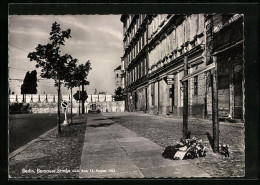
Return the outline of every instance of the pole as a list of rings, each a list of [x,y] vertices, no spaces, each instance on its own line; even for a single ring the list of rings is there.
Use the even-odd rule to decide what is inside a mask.
[[[65,107],[65,124],[67,121],[67,114],[66,116],[67,109]]]
[[[63,123],[64,126],[67,126],[68,125],[67,116],[66,111],[67,113],[67,108],[64,108],[65,115],[65,119]]]
[[[183,101],[183,139],[187,139],[188,135],[187,132],[188,134],[188,80],[185,80],[183,83],[184,92],[183,96],[184,94]],[[184,56],[184,76],[187,76],[188,74],[188,63],[187,56]]]
[[[85,112],[84,101],[82,97],[82,114],[86,113]],[[82,93],[84,93],[84,83],[82,83]]]
[[[213,150],[214,152],[218,152],[219,150],[219,130],[218,113],[218,82],[217,77],[218,79],[217,70],[217,57],[215,56],[213,56],[213,61],[215,64],[215,68],[213,69],[213,73],[211,76],[212,95],[212,114],[213,132]]]
[[[80,114],[80,84],[79,86],[79,116]]]
[[[160,81],[158,79],[158,115],[160,111]]]
[[[72,116],[72,105],[73,107],[72,100],[72,85],[71,87],[71,125],[73,123]]]
[[[57,105],[58,111],[57,125],[58,129],[58,134],[61,134],[61,127],[60,112],[60,103],[61,105],[60,98],[60,90],[61,92],[60,87],[60,81],[59,79],[58,86],[58,107]]]
[[[67,122],[67,109],[65,107],[65,122]]]

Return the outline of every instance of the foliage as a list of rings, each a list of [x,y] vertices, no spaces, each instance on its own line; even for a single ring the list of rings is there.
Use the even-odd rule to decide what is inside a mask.
[[[124,99],[123,89],[119,86],[115,91],[115,97],[114,95],[115,101],[123,101]]]
[[[80,65],[76,67],[74,75],[75,81],[78,80],[78,85],[82,85],[82,92],[84,92],[84,85],[88,85],[90,84],[88,80],[87,82],[87,77],[89,72],[91,69],[91,65],[90,61],[88,61],[84,64],[80,64]],[[85,108],[84,103],[86,101],[82,101],[82,114],[86,113],[85,112]]]
[[[75,100],[80,101],[78,100],[85,101],[86,101],[88,97],[87,92],[85,91],[82,92],[82,91],[76,91],[78,92],[73,95],[73,96]],[[80,92],[80,98],[79,96],[79,92]]]
[[[25,76],[23,83],[21,87],[21,94],[37,94],[37,74],[36,70],[34,70],[30,72],[28,71]]]
[[[64,76],[65,86],[68,88],[73,88],[78,86],[79,84],[78,78],[77,80],[76,77],[75,72],[76,68],[76,64],[78,61],[77,59],[73,59],[70,55],[69,60],[69,62],[67,66],[66,67]]]
[[[72,59],[71,55],[66,54],[61,56],[60,53],[60,46],[65,44],[65,39],[71,38],[70,34],[71,30],[67,29],[66,31],[62,31],[59,24],[55,21],[52,26],[50,34],[52,36],[48,39],[52,42],[45,45],[37,44],[36,51],[28,53],[28,57],[31,61],[35,61],[37,62],[36,67],[37,68],[41,67],[42,68],[40,76],[44,78],[50,79],[54,79],[55,83],[55,87],[56,86],[60,85],[60,81],[64,80],[64,77],[66,73],[67,68],[65,67],[69,65],[69,63],[68,62]]]
[[[91,69],[91,64],[89,60],[84,64],[81,64],[76,67],[75,70],[75,74],[74,78],[75,82],[77,79],[79,83],[79,85],[89,85],[89,81],[86,80],[87,77],[89,72],[92,68]]]
[[[30,111],[30,106],[27,102],[27,104],[21,103],[13,103],[9,105],[9,113],[29,113]]]
[[[29,53],[27,57],[32,61],[36,61],[36,68],[42,67],[41,68],[41,72],[40,76],[43,78],[52,79],[54,79],[55,84],[53,85],[59,88],[57,88],[58,94],[58,114],[57,118],[58,122],[58,134],[62,133],[61,132],[60,106],[60,102],[61,92],[60,87],[62,83],[66,78],[66,73],[68,73],[69,66],[74,64],[71,62],[76,60],[75,59],[73,60],[72,56],[68,54],[62,55],[60,55],[60,46],[65,44],[65,39],[69,39],[71,37],[70,34],[71,30],[70,29],[64,30],[66,31],[61,30],[60,26],[57,22],[53,22],[50,34],[51,37],[49,39],[50,41],[51,42],[45,45],[38,44],[38,45],[35,49],[37,50]]]

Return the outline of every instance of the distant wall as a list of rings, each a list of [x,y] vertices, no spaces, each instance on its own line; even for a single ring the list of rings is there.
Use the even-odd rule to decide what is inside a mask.
[[[125,110],[125,101],[112,101],[108,102],[96,102],[96,110],[100,110],[102,112],[124,112]],[[87,111],[90,110],[92,110],[93,104],[94,103],[88,102],[86,106]]]
[[[29,94],[25,95],[25,103],[44,103],[48,102],[56,103],[58,99],[58,95],[56,94],[36,94],[28,95]],[[88,95],[88,100],[87,98],[86,102],[104,102],[104,101],[108,102],[113,101],[112,96],[111,94],[94,94],[92,95]],[[19,94],[20,95],[9,95],[9,102],[14,103],[16,102],[21,103],[23,102],[23,95]],[[62,100],[70,101],[71,96],[69,95],[62,95]],[[73,97],[73,102],[77,102],[76,101]]]
[[[89,112],[87,111],[92,109],[93,104],[96,104],[96,110],[100,110],[102,112],[124,112],[125,110],[125,102],[123,101],[113,101],[112,95],[107,95],[101,94],[103,95],[90,95],[85,103],[85,112]],[[25,102],[25,103],[29,103],[32,111],[32,113],[57,113],[57,94],[44,94],[36,95],[38,94],[34,95],[26,95]],[[9,99],[10,104],[15,103],[22,103],[23,101],[23,95],[11,95],[9,96],[10,100]],[[78,113],[79,109],[79,103],[73,98],[72,112],[76,114]],[[68,104],[67,112],[70,112],[70,95],[62,95],[62,100],[67,100]],[[81,104],[80,102],[80,111],[82,111]],[[61,112],[64,112],[64,109],[62,107]]]

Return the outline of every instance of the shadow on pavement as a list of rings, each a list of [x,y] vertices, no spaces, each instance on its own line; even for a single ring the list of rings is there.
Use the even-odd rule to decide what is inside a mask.
[[[210,134],[211,133],[207,132],[206,133],[207,136],[212,149],[213,149],[213,139]]]
[[[121,118],[113,117],[107,117],[108,119],[115,120],[119,119]]]
[[[84,121],[79,122],[81,121],[75,121],[74,123],[74,120],[72,124],[70,122],[69,126],[72,125],[79,125],[88,124],[86,123],[88,122]]]
[[[99,127],[105,127],[115,124],[113,123],[101,123],[103,124],[93,125],[89,125],[86,127],[96,127],[94,128]]]
[[[108,120],[104,118],[98,118],[96,119],[92,119],[95,120]]]

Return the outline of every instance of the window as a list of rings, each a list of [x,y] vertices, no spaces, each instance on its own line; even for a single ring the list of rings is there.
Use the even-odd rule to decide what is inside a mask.
[[[138,76],[137,66],[135,66],[135,82],[137,80]]]
[[[136,69],[136,74],[137,72],[136,76],[137,75],[136,79],[138,80],[139,78],[139,68],[137,64]]]
[[[181,80],[179,81],[180,87],[180,95],[179,93],[180,101],[180,107],[184,106],[183,105],[183,84]]]
[[[146,75],[146,59],[144,59],[143,64],[143,75]]]
[[[147,58],[145,60],[146,65],[145,68],[145,72],[146,70],[145,74],[148,74],[148,65],[149,67],[148,60],[148,55]]]
[[[194,95],[198,95],[198,76],[195,76],[194,79]]]
[[[139,43],[138,41],[139,45],[139,52],[142,48],[141,43],[141,38],[139,38]]]
[[[221,89],[229,89],[229,74],[225,75],[218,76],[218,87],[219,91]]]
[[[141,79],[142,75],[142,65],[141,64],[142,60],[139,64],[139,76]]]
[[[142,48],[145,44],[145,39],[144,41],[145,37],[145,32],[143,32],[142,39]]]
[[[116,74],[117,79],[118,78],[118,74]]]
[[[142,78],[143,74],[143,61],[141,61],[140,66],[140,75]]]
[[[154,95],[155,91],[155,85],[153,82],[151,85],[151,92],[152,106],[156,105],[155,104],[155,93]]]

